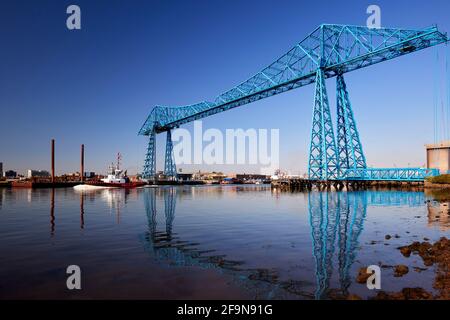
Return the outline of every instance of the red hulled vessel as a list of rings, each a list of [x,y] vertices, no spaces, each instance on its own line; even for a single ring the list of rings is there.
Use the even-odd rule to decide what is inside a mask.
[[[131,181],[127,175],[127,171],[120,170],[120,165],[121,155],[122,154],[118,153],[117,158],[117,165],[111,164],[108,168],[108,173],[107,177],[99,180],[94,180],[88,181],[84,184],[88,185],[104,187],[129,188],[134,188],[142,186],[146,184],[145,182],[141,181]]]

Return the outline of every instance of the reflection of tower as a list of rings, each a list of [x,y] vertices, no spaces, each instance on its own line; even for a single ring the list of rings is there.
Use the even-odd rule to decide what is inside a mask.
[[[149,231],[151,239],[150,239],[153,243],[155,237],[156,229],[156,191],[156,190],[152,188],[150,189],[146,189],[144,192],[144,203],[148,221]]]
[[[363,229],[363,225],[367,210],[367,203],[366,192],[354,192],[352,193],[339,193],[338,195],[339,199],[340,217],[338,241],[339,249],[339,279],[342,292],[344,295],[348,295],[348,289],[351,284],[349,270],[354,261],[356,256],[355,252],[358,245],[358,239]]]
[[[244,261],[232,260],[225,254],[218,252],[213,248],[208,248],[208,244],[204,244],[192,241],[188,239],[183,239],[181,235],[173,232],[172,227],[175,215],[177,188],[165,188],[147,188],[142,190],[148,225],[148,230],[140,237],[145,249],[155,261],[161,263],[165,266],[188,267],[194,266],[198,268],[207,269],[213,269],[225,274],[235,281],[249,292],[254,292],[255,297],[269,299],[276,298],[278,293],[285,294],[285,288],[292,288],[292,281],[280,281],[278,277],[278,273],[272,269],[258,268],[249,268],[244,266]],[[157,207],[156,197],[158,197],[158,209],[161,204],[160,199],[164,199],[164,207],[166,223],[165,231],[161,230],[164,227],[157,228]],[[304,297],[310,298],[310,294],[298,291],[298,294]]]
[[[175,214],[176,192],[176,188],[166,188],[160,189],[148,188],[144,190],[144,202],[148,224],[148,232],[145,237],[145,243],[158,261],[167,261],[171,264],[185,266],[196,265],[201,263],[195,260],[200,258],[199,252],[196,251],[192,245],[183,241],[174,241],[172,229]],[[164,200],[165,222],[166,227],[164,232],[157,230],[157,213],[156,200],[157,194],[162,191]],[[209,267],[208,263],[203,264]]]
[[[80,229],[84,229],[84,195],[82,191],[80,194]]]
[[[339,279],[342,291],[345,293],[350,285],[349,269],[355,258],[355,251],[358,244],[357,240],[362,230],[364,220],[366,212],[367,202],[363,193],[321,192],[319,193],[313,192],[308,194],[311,231],[313,243],[313,253],[316,263],[316,274],[317,286],[315,294],[316,299],[321,299],[325,297],[329,288],[333,267],[333,257],[335,249],[336,233],[339,230],[337,243],[339,254],[338,258],[339,264]]]
[[[166,227],[166,232],[168,241],[170,241],[172,237],[172,226],[175,215],[175,204],[176,188],[169,188],[164,194],[165,209]]]
[[[321,299],[328,289],[332,271],[332,259],[334,251],[334,245],[336,233],[336,222],[337,214],[335,200],[335,193],[321,192],[319,193],[308,193],[310,221],[313,241],[313,253],[316,263],[316,272],[317,286],[315,294],[316,299]]]
[[[156,205],[156,190],[153,188],[147,188],[144,192],[145,209],[147,216],[150,235],[152,239],[150,240],[155,241],[157,234],[156,226],[157,226],[156,216],[157,212]],[[172,227],[175,215],[176,193],[176,188],[168,188],[164,190],[165,219],[166,221],[166,232],[165,237],[167,241],[170,241],[172,237]]]
[[[51,237],[53,237],[55,232],[55,217],[54,213],[55,205],[55,190],[53,187],[51,190],[51,200],[50,217],[51,233]]]
[[[227,270],[236,271],[241,262],[226,259],[225,255],[213,255],[214,250],[204,250],[196,247],[200,244],[177,239],[173,234],[172,227],[175,215],[176,193],[176,188],[164,188],[160,189],[148,188],[144,190],[144,202],[148,223],[148,231],[145,236],[145,245],[154,256],[156,260],[168,262],[170,265],[183,266],[197,266],[208,269],[211,268],[218,268],[222,270]],[[160,191],[163,194],[165,209],[166,228],[165,232],[157,230],[157,219],[156,198]]]

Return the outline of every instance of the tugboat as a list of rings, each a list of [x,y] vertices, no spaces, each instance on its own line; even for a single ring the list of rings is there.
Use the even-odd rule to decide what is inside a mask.
[[[108,168],[108,176],[105,178],[99,180],[89,181],[86,182],[86,185],[104,187],[129,188],[134,188],[142,186],[146,184],[145,182],[141,181],[131,181],[127,175],[127,171],[120,170],[120,161],[122,158],[120,152],[117,155],[117,164],[115,165],[112,163]]]

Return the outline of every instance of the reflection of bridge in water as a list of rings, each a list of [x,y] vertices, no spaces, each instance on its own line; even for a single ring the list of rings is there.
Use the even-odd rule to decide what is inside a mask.
[[[177,190],[174,186],[167,188],[157,188],[146,189],[143,193],[145,206],[148,222],[148,231],[145,236],[145,244],[150,251],[158,261],[164,261],[174,266],[198,266],[204,268],[214,268],[219,267],[225,269],[231,269],[241,264],[241,262],[228,260],[222,255],[211,255],[215,250],[202,251],[195,248],[198,244],[180,240],[172,230],[175,213]],[[165,231],[157,231],[157,208],[156,201],[157,195],[162,195],[164,199],[165,225]]]
[[[369,206],[404,206],[415,207],[420,206],[424,204],[426,198],[423,192],[411,191],[366,191],[364,192],[355,192],[355,194],[365,194],[365,200]]]
[[[261,268],[255,269],[243,268],[244,262],[230,259],[224,254],[217,254],[215,249],[205,250],[199,248],[201,244],[182,240],[173,232],[172,227],[175,216],[175,212],[177,193],[177,188],[172,187],[170,188],[153,188],[143,191],[146,212],[148,220],[148,231],[143,238],[143,243],[152,256],[158,261],[176,267],[189,267],[193,266],[208,269],[214,269],[230,277],[235,283],[253,293],[256,299],[271,299],[278,295],[278,291],[288,284],[282,283],[277,281],[278,275],[274,270]],[[161,231],[157,230],[157,196],[162,196],[164,200],[165,224],[165,231]],[[300,292],[303,297],[313,298],[308,292]]]
[[[360,246],[358,241],[363,229],[368,206],[422,206],[426,198],[422,192],[359,191],[353,192],[310,192],[307,197],[312,239],[312,250],[315,263],[315,292],[312,294],[310,279],[296,280],[281,280],[279,276],[280,270],[267,268],[249,269],[244,267],[244,261],[229,260],[225,254],[217,254],[215,249],[208,250],[200,249],[201,244],[182,240],[173,230],[177,195],[177,187],[169,188],[153,188],[144,190],[143,195],[148,222],[148,230],[142,239],[147,249],[156,260],[170,266],[183,267],[193,266],[210,269],[216,269],[231,276],[239,285],[258,293],[258,298],[268,299],[273,298],[294,297],[312,299],[326,299],[330,291],[330,284],[333,270],[337,271],[339,286],[338,291],[344,295],[348,294],[353,275],[350,271]],[[157,230],[157,198],[163,198],[165,218],[165,224],[164,231]],[[337,268],[333,267],[335,260]]]
[[[355,252],[358,246],[358,238],[363,229],[363,225],[367,210],[367,201],[366,194],[357,192],[351,193],[344,192],[332,193],[309,193],[309,211],[313,248],[313,252],[316,263],[316,275],[317,285],[315,295],[316,299],[324,298],[330,285],[330,281],[333,268],[333,257],[337,240],[339,279],[342,293],[347,294],[351,281],[349,270],[355,259]]]
[[[308,194],[308,205],[314,256],[316,264],[316,277],[317,285],[315,295],[316,299],[326,298],[330,285],[333,268],[333,256],[337,249],[337,258],[340,293],[344,296],[348,295],[348,290],[351,284],[350,268],[355,260],[359,245],[358,239],[363,229],[368,206],[405,206],[416,207],[424,204],[425,197],[422,192],[360,191],[354,192],[312,192]]]

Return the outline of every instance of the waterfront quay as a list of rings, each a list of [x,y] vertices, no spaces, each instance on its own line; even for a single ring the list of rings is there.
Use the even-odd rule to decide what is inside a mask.
[[[360,190],[372,188],[411,188],[424,187],[425,183],[424,181],[387,181],[381,180],[377,181],[355,180],[315,180],[304,178],[293,177],[293,178],[288,177],[271,181],[271,188],[276,189],[290,191],[299,190],[297,191],[326,190],[343,190],[344,188],[347,190]]]

